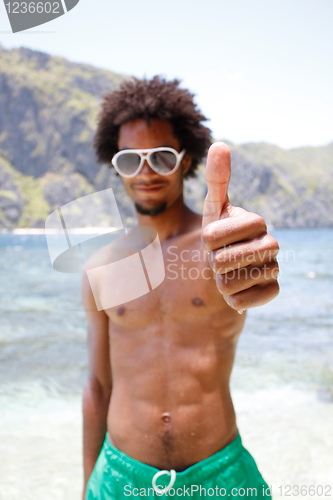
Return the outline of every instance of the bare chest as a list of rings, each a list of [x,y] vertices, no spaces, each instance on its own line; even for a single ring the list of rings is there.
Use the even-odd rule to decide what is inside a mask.
[[[202,248],[201,241],[197,239],[189,244],[188,240],[182,244],[162,244],[165,275],[164,279],[160,285],[137,298],[120,304],[105,311],[111,319],[113,325],[127,329],[140,329],[158,325],[169,327],[179,325],[190,328],[209,321],[213,326],[222,321],[226,313],[227,307],[222,297],[216,289],[214,274],[209,265],[206,252]],[[110,284],[103,282],[101,292],[105,294]],[[131,278],[129,272],[128,276],[129,284]]]

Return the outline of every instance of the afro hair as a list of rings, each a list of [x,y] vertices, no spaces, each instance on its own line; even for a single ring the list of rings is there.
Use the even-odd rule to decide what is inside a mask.
[[[94,144],[98,161],[102,163],[110,163],[113,156],[119,150],[117,145],[119,129],[122,124],[141,118],[146,120],[148,124],[152,118],[170,122],[173,128],[173,133],[180,143],[181,149],[185,149],[192,157],[192,163],[185,177],[194,177],[198,165],[206,155],[211,142],[211,130],[201,123],[207,120],[197,108],[193,100],[194,96],[187,90],[179,87],[180,81],[176,79],[172,81],[168,81],[159,76],[155,76],[151,80],[134,78],[123,82],[117,90],[105,95],[103,100],[102,109],[98,119],[98,125],[94,140]]]

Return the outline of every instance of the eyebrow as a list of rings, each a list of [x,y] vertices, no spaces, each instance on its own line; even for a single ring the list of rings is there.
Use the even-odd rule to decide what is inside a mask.
[[[119,151],[129,150],[134,149],[153,149],[161,147],[168,147],[173,149],[177,149],[173,147],[175,146],[172,146],[168,144],[161,144],[163,145],[157,146],[154,148],[138,148],[128,147],[126,146],[118,150]]]

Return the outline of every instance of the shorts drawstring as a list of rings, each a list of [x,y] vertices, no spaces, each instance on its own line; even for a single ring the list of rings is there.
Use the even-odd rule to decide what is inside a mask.
[[[152,483],[153,488],[157,495],[162,495],[166,493],[171,489],[175,482],[176,478],[176,471],[172,469],[170,471],[166,470],[162,470],[158,472],[153,476]],[[170,480],[169,484],[165,487],[160,486],[156,485],[156,480],[161,476],[166,474],[170,474]]]

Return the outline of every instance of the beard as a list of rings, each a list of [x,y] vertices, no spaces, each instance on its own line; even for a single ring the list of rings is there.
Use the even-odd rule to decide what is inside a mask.
[[[163,203],[155,207],[151,208],[145,208],[140,205],[137,203],[135,203],[135,207],[137,212],[142,215],[155,216],[160,214],[164,212],[168,203],[164,202]]]

